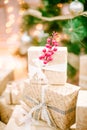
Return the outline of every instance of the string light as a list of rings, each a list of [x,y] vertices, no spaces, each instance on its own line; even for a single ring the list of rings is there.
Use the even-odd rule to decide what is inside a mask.
[[[11,28],[7,28],[6,31],[7,35],[9,33],[11,33],[12,29]]]
[[[15,18],[15,15],[14,14],[10,14],[9,16],[9,20],[11,20]]]
[[[41,24],[37,24],[36,27],[37,30],[42,30],[43,29],[43,25]]]
[[[63,6],[63,4],[62,3],[58,3],[57,6],[57,7],[62,8]]]
[[[7,8],[7,12],[10,13],[12,12],[14,8],[11,6]]]
[[[11,25],[11,23],[9,22],[6,23],[6,28],[10,27]]]
[[[9,0],[4,0],[4,4],[8,4]]]
[[[25,1],[23,0],[18,0],[18,3],[21,4],[25,3]]]

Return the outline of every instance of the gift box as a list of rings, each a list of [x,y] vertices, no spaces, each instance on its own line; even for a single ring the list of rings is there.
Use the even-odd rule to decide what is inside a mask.
[[[0,118],[3,123],[7,124],[10,118],[13,111],[15,107],[14,105],[10,105],[6,104],[5,99],[4,97],[0,97]],[[1,129],[0,128],[0,130],[1,130]]]
[[[65,84],[67,79],[67,48],[65,47],[60,47],[56,48],[59,50],[57,51],[53,54],[53,60],[49,62],[48,63],[48,64],[44,66],[43,65],[41,61],[40,59],[39,61],[39,58],[42,53],[42,51],[44,47],[30,47],[28,50],[28,65],[29,79],[32,75],[33,74],[37,72],[37,71],[40,72],[40,69],[43,70],[44,73],[48,80],[49,84]]]
[[[87,55],[84,55],[80,56],[80,62],[79,75],[79,85],[80,85],[82,89],[87,89],[87,73],[86,69],[87,65]]]
[[[87,91],[84,90],[80,90],[78,96],[76,108],[76,130],[87,130]]]
[[[19,104],[20,102],[20,100],[22,96],[24,88],[24,79],[20,80],[13,81],[8,83],[4,93],[4,96],[7,104]]]
[[[24,92],[23,98],[22,100],[31,108],[31,112],[33,108],[32,116],[36,119],[38,120],[41,119],[47,121],[49,124],[49,119],[50,121],[50,125],[55,126],[63,130],[65,130],[71,126],[75,121],[75,111],[77,98],[78,92],[80,88],[77,86],[66,83],[65,85],[60,85],[56,86],[36,84],[32,83],[32,84],[27,81],[26,80],[26,84]],[[48,117],[45,116],[48,115]],[[44,112],[45,110],[45,114]]]
[[[1,120],[0,123],[0,130],[4,130],[6,126],[6,124],[4,124]]]
[[[76,130],[76,124],[77,123],[73,124],[70,128],[70,130]]]
[[[14,70],[12,69],[0,69],[0,96],[2,94],[5,89],[8,82],[13,80],[14,78]]]
[[[45,123],[47,122],[37,121],[33,120],[35,121],[27,121],[23,124],[19,126],[18,124],[17,126],[16,119],[19,114],[19,118],[21,118],[25,113],[26,115],[26,111],[19,105],[18,107],[18,104],[15,108],[15,109],[5,129],[6,130],[44,130],[42,129],[47,130],[57,130],[54,128],[50,127]],[[56,129],[59,130],[61,129]]]

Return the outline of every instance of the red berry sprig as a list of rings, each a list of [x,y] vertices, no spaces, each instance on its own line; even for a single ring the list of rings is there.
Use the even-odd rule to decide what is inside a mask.
[[[47,42],[44,49],[42,50],[43,54],[38,58],[41,60],[43,60],[43,64],[47,64],[49,62],[53,60],[53,57],[52,57],[55,52],[57,51],[57,47],[59,44],[57,40],[58,38],[58,33],[54,32],[53,32],[51,36],[47,38]]]

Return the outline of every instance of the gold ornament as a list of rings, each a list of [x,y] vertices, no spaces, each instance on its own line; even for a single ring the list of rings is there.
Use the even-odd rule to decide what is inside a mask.
[[[76,0],[72,2],[71,1],[69,8],[71,13],[75,15],[78,15],[84,11],[84,8],[83,3],[82,3],[77,0]]]

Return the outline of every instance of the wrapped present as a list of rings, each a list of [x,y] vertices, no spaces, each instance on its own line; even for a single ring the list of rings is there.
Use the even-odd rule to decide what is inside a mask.
[[[70,128],[70,130],[76,130],[76,124],[77,123],[73,124]]]
[[[53,126],[58,127],[63,130],[65,130],[71,126],[75,121],[75,111],[77,98],[78,92],[80,88],[77,86],[66,83],[67,84],[60,86],[62,85],[57,86],[43,85],[39,84],[29,83],[29,81],[26,81],[26,84],[24,92],[23,98],[22,100],[30,107],[32,112],[30,112],[34,118],[38,120],[39,119],[45,120],[48,124]]]
[[[84,90],[80,90],[78,96],[76,108],[76,130],[87,130],[87,91]]]
[[[22,125],[18,126],[16,122],[16,118],[19,114],[19,118],[20,118],[27,113],[26,112],[20,105],[18,107],[18,104],[15,108],[15,109],[5,129],[6,130],[44,130],[42,129],[47,130],[57,130],[54,128],[50,127],[45,123],[47,122],[38,121],[33,120],[35,121],[26,121],[26,123]],[[56,129],[59,130],[61,129]]]
[[[41,61],[40,59],[39,61],[39,57],[42,53],[42,51],[44,47],[30,47],[28,50],[28,65],[29,79],[32,75],[33,74],[37,72],[37,71],[40,72],[40,69],[44,71],[44,73],[46,76],[48,80],[49,84],[65,84],[65,83],[67,79],[67,48],[65,47],[57,47],[58,51],[55,52],[53,56],[53,60],[49,62],[49,63],[44,66],[43,65]]]
[[[22,97],[24,86],[24,79],[20,80],[13,81],[8,83],[4,93],[4,96],[7,104],[19,104],[20,102],[21,97]]]
[[[7,105],[5,101],[5,98],[4,97],[0,97],[0,117],[1,121],[5,123],[6,124],[7,124],[10,118],[13,111],[15,107],[14,105]]]
[[[84,55],[80,56],[80,62],[79,75],[79,85],[80,85],[82,89],[87,89],[87,73],[86,69],[87,65],[87,55]]]
[[[0,130],[4,130],[6,126],[6,124],[1,121],[0,122]]]
[[[2,94],[5,89],[8,82],[13,80],[14,78],[14,71],[11,67],[11,69],[0,69],[0,96]]]

